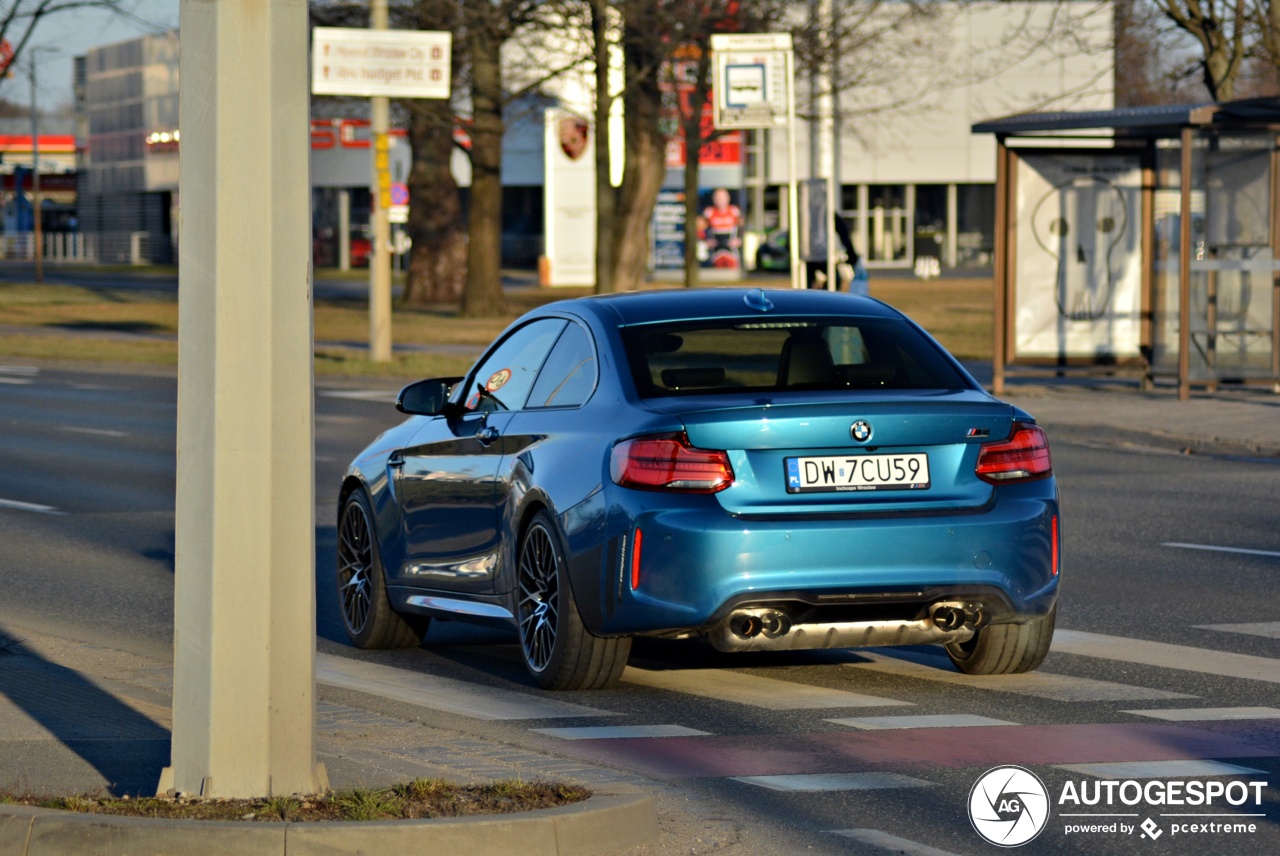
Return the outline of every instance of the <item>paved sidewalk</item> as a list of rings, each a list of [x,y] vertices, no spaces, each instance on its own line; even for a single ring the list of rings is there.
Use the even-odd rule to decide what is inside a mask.
[[[1173,388],[1144,392],[1131,388],[1066,385],[1052,386],[1010,386],[1003,398],[1031,413],[1051,435],[1078,441],[1147,446],[1189,453],[1280,459],[1280,395],[1253,391],[1238,390],[1199,395],[1188,401],[1179,401]]]
[[[0,626],[0,788],[37,793],[81,793],[108,790],[117,794],[154,795],[161,768],[169,763],[172,667],[112,648],[48,636],[23,628]],[[511,779],[564,781],[589,787],[628,785],[661,786],[634,775],[473,737],[463,732],[382,715],[359,707],[360,695],[319,687],[317,739],[318,760],[326,765],[332,788],[383,787],[418,777],[437,777],[463,784]]]

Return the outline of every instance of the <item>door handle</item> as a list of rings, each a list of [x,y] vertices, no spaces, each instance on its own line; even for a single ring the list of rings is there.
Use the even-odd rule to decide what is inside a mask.
[[[398,451],[391,453],[387,460],[387,467],[398,468],[403,466],[405,462],[402,453]]]
[[[487,446],[497,439],[500,435],[498,429],[492,426],[485,425],[476,432],[476,436],[481,445]]]

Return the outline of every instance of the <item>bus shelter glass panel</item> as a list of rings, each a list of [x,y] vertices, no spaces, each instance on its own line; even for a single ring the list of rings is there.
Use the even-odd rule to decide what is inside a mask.
[[[1210,378],[1230,380],[1271,376],[1273,279],[1276,267],[1272,247],[1271,165],[1276,136],[1256,134],[1212,137],[1203,158],[1205,205],[1204,246],[1196,246],[1192,261],[1191,329],[1193,355]]]
[[[1272,376],[1274,275],[1277,268],[1272,243],[1272,161],[1275,137],[1267,134],[1223,134],[1210,132],[1197,135],[1193,143],[1191,183],[1190,304],[1190,379],[1205,381],[1263,378]],[[1152,365],[1158,371],[1177,371],[1179,340],[1181,225],[1181,147],[1179,141],[1166,141],[1157,150],[1154,274],[1156,278]]]

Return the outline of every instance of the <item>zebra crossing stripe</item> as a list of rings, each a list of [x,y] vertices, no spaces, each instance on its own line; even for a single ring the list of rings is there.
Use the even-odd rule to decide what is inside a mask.
[[[508,720],[611,716],[609,712],[520,692],[510,691],[334,655],[316,653],[316,681],[325,685],[354,690],[368,694],[481,720]]]
[[[718,669],[667,670],[648,670],[629,666],[622,675],[623,682],[772,710],[787,710],[911,706],[909,702]]]
[[[878,772],[860,772],[856,773],[782,775],[729,777],[733,780],[776,791],[795,792],[861,790],[877,790],[928,787],[934,783],[894,773]]]
[[[1017,723],[971,714],[914,715],[871,717],[859,717],[827,719],[826,722],[867,730],[879,730],[900,729],[1000,726],[1018,725]]]
[[[831,834],[848,838],[866,845],[905,856],[956,856],[956,854],[906,839],[879,830],[863,829],[832,830]]]
[[[1059,769],[1099,778],[1108,779],[1187,778],[1265,774],[1264,771],[1230,764],[1221,761],[1188,759],[1184,760],[1164,760],[1160,761],[1120,762],[1054,765]]]
[[[1229,707],[1225,708],[1161,709],[1137,710],[1125,710],[1120,712],[1169,721],[1225,721],[1259,719],[1280,719],[1280,709],[1269,707]]]
[[[1060,675],[1039,671],[1015,675],[970,676],[957,672],[946,659],[904,650],[881,649],[877,651],[861,650],[844,655],[850,658],[844,665],[859,669],[986,690],[992,690],[1064,702],[1084,702],[1162,700],[1193,697],[1180,693],[1078,677]]]
[[[1206,625],[1196,625],[1195,629],[1201,629],[1271,638],[1280,639],[1280,622],[1263,622],[1261,623],[1249,623]]]
[[[611,739],[710,736],[710,732],[702,731],[677,725],[642,725],[640,726],[600,726],[578,727],[540,728],[531,731],[566,740]]]
[[[1052,651],[1057,652],[1171,669],[1280,684],[1280,660],[1268,658],[1124,637],[1116,637],[1079,631],[1059,630],[1054,635]]]

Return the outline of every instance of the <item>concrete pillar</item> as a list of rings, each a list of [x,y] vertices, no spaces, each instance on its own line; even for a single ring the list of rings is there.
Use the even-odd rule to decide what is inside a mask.
[[[312,320],[308,114],[308,21],[306,0],[182,0],[180,242],[174,692],[171,766],[162,775],[160,788],[226,798],[319,791],[328,787],[323,767],[315,763],[315,652]]]

